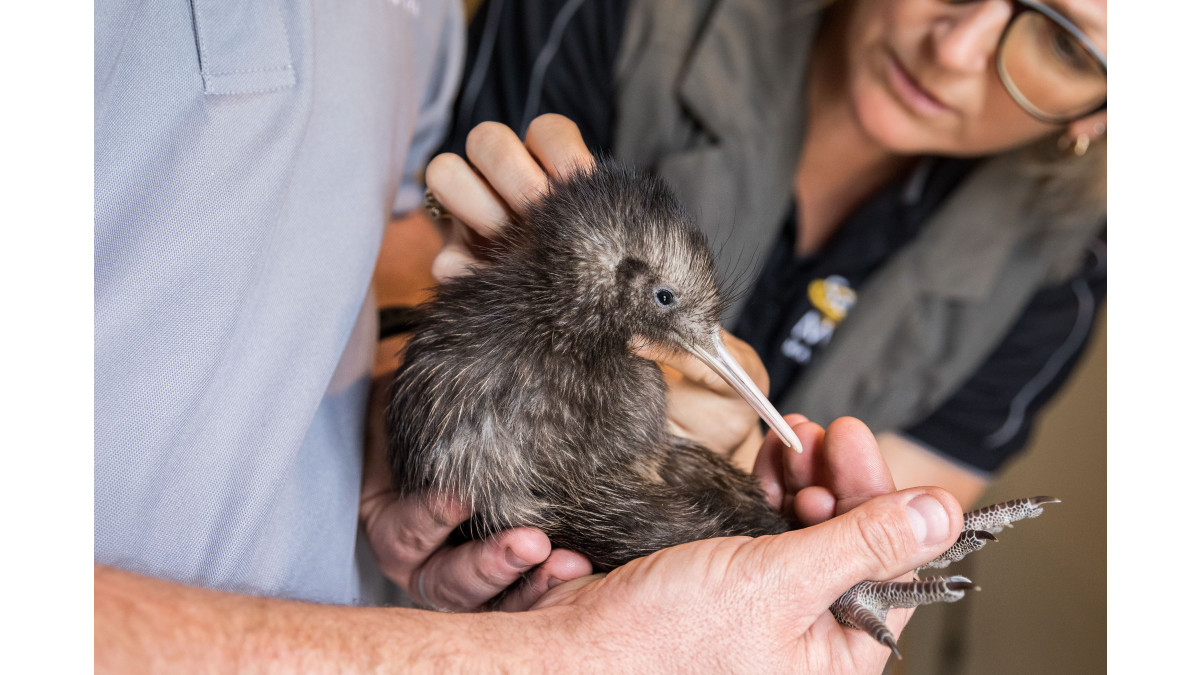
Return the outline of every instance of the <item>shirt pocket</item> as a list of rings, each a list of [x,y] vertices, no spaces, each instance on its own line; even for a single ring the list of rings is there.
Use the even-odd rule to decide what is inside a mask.
[[[283,13],[281,0],[191,0],[204,94],[211,95],[261,93],[293,88],[296,81]]]

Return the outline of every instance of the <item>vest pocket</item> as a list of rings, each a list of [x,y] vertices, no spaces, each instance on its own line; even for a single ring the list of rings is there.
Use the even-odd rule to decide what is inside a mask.
[[[213,95],[259,93],[291,88],[296,82],[291,53],[283,18],[281,0],[191,0],[204,94]]]

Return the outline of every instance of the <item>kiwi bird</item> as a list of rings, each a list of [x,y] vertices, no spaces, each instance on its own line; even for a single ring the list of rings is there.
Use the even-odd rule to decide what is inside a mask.
[[[603,159],[591,170],[550,184],[547,196],[524,209],[484,254],[488,263],[442,285],[431,302],[420,309],[421,321],[408,342],[393,388],[387,418],[394,487],[402,494],[434,492],[465,500],[475,514],[462,534],[479,539],[511,527],[534,526],[545,532],[555,546],[583,553],[600,572],[669,546],[710,537],[780,534],[791,526],[767,501],[755,479],[698,443],[672,435],[667,428],[666,385],[658,365],[633,353],[640,344],[693,354],[724,378],[789,446],[802,450],[793,432],[724,347],[718,325],[725,303],[708,243],[663,181]],[[881,620],[888,607],[959,598],[971,582],[956,577],[912,590],[897,605],[895,590],[865,585],[834,615],[896,648]],[[986,538],[973,531],[963,550],[978,548]]]

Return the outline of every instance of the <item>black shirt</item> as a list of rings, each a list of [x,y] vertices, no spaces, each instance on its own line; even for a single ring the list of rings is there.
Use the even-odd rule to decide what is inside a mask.
[[[492,0],[480,8],[471,24],[465,80],[446,149],[463,154],[466,134],[480,122],[494,119],[523,133],[534,116],[550,112],[563,114],[577,123],[591,151],[610,155],[616,121],[614,68],[625,19],[627,1],[555,0]],[[766,365],[771,381],[770,398],[776,402],[802,377],[806,366],[835,335],[840,318],[853,309],[855,289],[920,231],[920,227],[977,163],[968,159],[926,158],[908,175],[880,190],[848,217],[819,252],[798,258],[793,252],[798,227],[793,206],[758,277],[733,332],[754,347]],[[899,432],[927,448],[982,474],[993,472],[1025,445],[1037,413],[1062,385],[1082,352],[1106,289],[1103,235],[1094,245],[1082,270],[1064,284],[1038,291],[1001,344],[960,389],[927,418]]]
[[[733,331],[757,350],[766,365],[771,382],[770,399],[777,404],[800,377],[805,367],[830,339],[856,299],[856,291],[869,276],[918,233],[923,222],[940,202],[950,194],[976,162],[962,159],[928,158],[921,160],[909,176],[885,186],[846,219],[820,251],[800,257],[794,253],[798,227],[794,202]]]

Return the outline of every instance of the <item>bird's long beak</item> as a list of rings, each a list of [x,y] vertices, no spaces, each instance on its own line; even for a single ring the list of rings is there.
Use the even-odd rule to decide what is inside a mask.
[[[698,358],[719,375],[753,408],[764,422],[774,430],[787,446],[801,453],[802,447],[796,435],[780,414],[753,382],[750,377],[726,348],[721,337],[720,328],[716,327],[709,336],[709,345],[696,345],[686,341],[682,344],[691,354]]]

